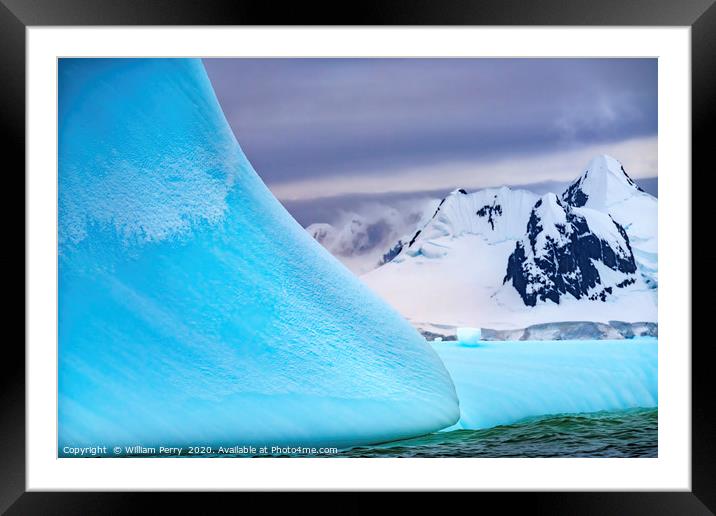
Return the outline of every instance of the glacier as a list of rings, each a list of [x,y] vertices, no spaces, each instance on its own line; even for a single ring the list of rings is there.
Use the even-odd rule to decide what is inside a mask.
[[[307,234],[272,195],[243,154],[222,112],[200,59],[59,59],[58,328],[58,445],[159,446],[216,445],[327,445],[340,447],[380,442],[424,434],[450,426],[459,419],[459,406],[452,380],[433,348],[393,309],[380,299]]]
[[[656,338],[641,337],[633,340],[555,341],[496,341],[479,343],[435,342],[433,347],[444,362],[454,381],[460,401],[461,415],[459,422],[449,429],[479,429],[513,423],[528,417],[552,414],[593,412],[643,407],[658,407],[658,343]]]

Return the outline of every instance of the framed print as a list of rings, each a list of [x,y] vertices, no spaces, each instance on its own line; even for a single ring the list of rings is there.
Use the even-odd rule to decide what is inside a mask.
[[[71,2],[3,6],[3,39],[7,76],[3,102],[9,142],[25,171],[25,351],[14,345],[7,359],[3,509],[12,514],[133,506],[140,491],[552,491],[523,499],[555,512],[604,511],[708,513],[715,506],[708,347],[693,329],[709,302],[692,301],[692,271],[708,271],[714,260],[692,263],[692,244],[708,240],[707,218],[691,212],[710,204],[692,195],[692,171],[706,167],[706,129],[712,124],[715,8],[708,2],[613,5],[504,4],[369,6],[354,20],[308,10],[291,20],[252,4],[160,7]],[[89,497],[77,491],[123,491]]]

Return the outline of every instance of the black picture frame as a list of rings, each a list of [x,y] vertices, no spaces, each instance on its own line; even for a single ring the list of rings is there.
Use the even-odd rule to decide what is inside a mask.
[[[364,0],[356,4],[332,3],[290,4],[275,6],[265,1],[117,0],[0,0],[0,52],[2,56],[0,115],[6,147],[4,156],[13,158],[5,170],[6,178],[24,177],[18,188],[24,189],[25,144],[25,29],[29,26],[98,25],[524,25],[691,26],[692,45],[692,180],[698,178],[700,188],[692,190],[692,235],[708,234],[708,181],[713,172],[710,137],[716,124],[716,0],[543,0],[535,1],[503,0],[476,1],[446,0]],[[518,507],[551,514],[712,514],[716,509],[716,426],[714,422],[711,342],[704,336],[692,350],[692,492],[482,494],[506,509]],[[25,355],[19,338],[11,338],[6,330],[3,353],[0,432],[0,510],[12,514],[82,514],[131,512],[148,501],[146,493],[74,493],[25,492]],[[698,288],[693,291],[692,306],[693,335],[685,334],[683,345],[689,345],[710,314],[709,294]],[[202,514],[217,501],[207,506],[206,493],[198,500],[181,494],[159,494],[163,510],[201,508]],[[708,245],[701,253],[692,251],[692,271],[715,270],[716,260],[708,257]],[[6,211],[6,227],[25,233],[17,221],[19,210]],[[713,273],[703,276],[704,291],[711,288]],[[7,295],[11,305],[19,306],[19,302]],[[8,186],[6,200],[15,197]],[[8,277],[20,277],[7,267]],[[236,495],[213,494],[222,498]],[[26,258],[23,244],[23,271]]]

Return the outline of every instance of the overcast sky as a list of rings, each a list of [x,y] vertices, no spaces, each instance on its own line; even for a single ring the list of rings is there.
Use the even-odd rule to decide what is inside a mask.
[[[265,182],[282,201],[319,203],[330,197],[404,195],[501,185],[560,184],[577,177],[594,153],[608,153],[620,160],[635,179],[657,177],[657,61],[653,59],[206,59],[205,65],[226,115],[245,153]]]

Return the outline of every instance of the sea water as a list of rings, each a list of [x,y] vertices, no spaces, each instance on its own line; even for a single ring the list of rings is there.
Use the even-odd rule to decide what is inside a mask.
[[[610,457],[615,458],[658,457],[658,408],[638,408],[633,409],[576,414],[562,414],[527,418],[516,423],[479,430],[457,430],[433,433],[425,436],[368,447],[358,447],[340,451],[334,456],[343,457],[436,457],[474,457],[491,458],[514,457],[528,458],[545,457]]]
[[[658,456],[658,408],[636,408],[630,409],[590,413],[549,415],[526,418],[512,424],[477,430],[457,430],[437,432],[414,438],[367,446],[336,449],[329,452],[269,451],[264,453],[257,449],[230,450],[226,453],[208,453],[190,456],[236,458],[281,457],[418,458],[526,458],[575,457],[638,458]]]

